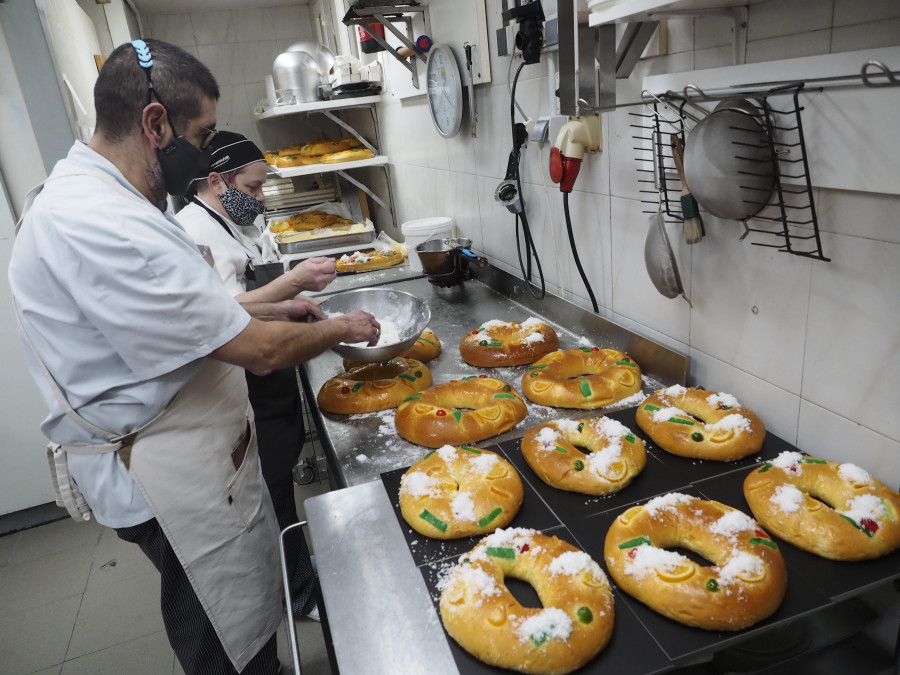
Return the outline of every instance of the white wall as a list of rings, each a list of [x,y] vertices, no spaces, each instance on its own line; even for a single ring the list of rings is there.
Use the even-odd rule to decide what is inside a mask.
[[[697,246],[677,245],[678,264],[693,301],[693,309],[680,299],[669,300],[658,294],[647,278],[642,255],[648,217],[638,189],[629,108],[604,116],[604,152],[585,161],[570,201],[578,249],[604,316],[691,355],[690,383],[730,392],[759,413],[770,431],[810,453],[858,463],[896,488],[900,483],[900,415],[896,414],[900,373],[900,318],[897,313],[900,282],[900,230],[896,227],[900,196],[816,189],[819,222],[830,263],[805,259],[738,241],[740,224],[706,217],[708,236]],[[504,176],[510,147],[508,59],[496,56],[493,33],[500,25],[500,0],[487,0],[493,84],[476,88],[480,135],[443,140],[433,128],[424,99],[380,105],[381,132],[392,164],[398,222],[431,215],[450,215],[495,265],[519,275],[512,216],[493,201],[493,190]],[[846,0],[803,0],[786,4],[777,0],[750,6],[747,63],[895,45],[900,44],[900,4],[886,0],[861,4]],[[529,216],[550,290],[589,308],[586,293],[572,263],[564,227],[560,194],[545,170],[549,148],[530,143],[522,167]],[[636,100],[643,75],[728,66],[732,55],[730,22],[719,18],[670,19],[669,56],[643,60],[630,80],[619,87],[626,100]],[[552,114],[552,83],[545,63],[524,67],[516,98],[530,117]],[[870,137],[865,140],[876,148],[880,138]]]
[[[243,134],[265,149],[266,144],[257,129],[253,117],[253,109],[259,101],[266,98],[265,75],[271,75],[273,62],[278,55],[296,41],[311,39],[314,34],[310,19],[309,8],[305,2],[293,6],[250,9],[195,12],[180,14],[147,14],[142,17],[146,37],[158,38],[180,46],[199,58],[212,72],[220,85],[221,96],[218,106],[217,128]]]

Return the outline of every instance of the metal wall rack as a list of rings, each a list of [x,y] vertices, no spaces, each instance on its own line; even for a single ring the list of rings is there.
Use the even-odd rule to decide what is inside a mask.
[[[412,29],[413,17],[406,14],[422,14],[427,35],[432,35],[426,7],[415,0],[393,2],[386,0],[356,0],[341,21],[348,26],[368,25],[375,22],[379,23],[413,53],[409,58],[402,56],[390,46],[384,37],[370,32],[370,36],[384,48],[384,52],[391,55],[411,73],[413,86],[418,90],[419,84],[417,63],[421,60],[424,64],[426,57],[420,48],[416,45]],[[406,34],[398,30],[392,23],[404,23]]]
[[[823,252],[815,206],[801,115],[803,107],[799,100],[806,83],[796,82],[759,91],[728,92],[720,95],[709,95],[690,85],[681,93],[671,91],[658,95],[645,91],[642,96],[646,112],[633,112],[638,169],[642,195],[655,195],[641,201],[657,204],[671,220],[684,220],[680,205],[681,183],[675,171],[669,139],[673,133],[685,140],[690,134],[686,125],[701,120],[688,107],[708,113],[700,102],[716,102],[728,98],[741,97],[753,102],[758,112],[757,119],[766,129],[771,156],[776,158],[776,180],[772,197],[759,213],[743,222],[744,230],[741,240],[751,234],[759,235],[764,241],[750,241],[754,245],[775,248],[783,252],[824,261],[830,260]]]

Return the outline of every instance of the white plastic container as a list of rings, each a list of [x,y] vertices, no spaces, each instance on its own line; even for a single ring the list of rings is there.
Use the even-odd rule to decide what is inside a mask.
[[[406,246],[410,269],[414,271],[423,271],[421,261],[415,251],[415,247],[423,242],[435,239],[455,237],[455,223],[451,217],[430,217],[405,222],[401,226],[401,233],[403,234]]]

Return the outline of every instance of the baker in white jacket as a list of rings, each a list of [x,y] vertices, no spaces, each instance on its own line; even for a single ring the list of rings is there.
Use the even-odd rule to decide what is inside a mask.
[[[218,85],[207,68],[183,49],[149,38],[118,46],[107,59],[95,84],[96,133],[87,145],[77,141],[45,182],[28,195],[11,257],[9,276],[26,362],[50,413],[40,427],[50,441],[48,452],[59,500],[78,520],[92,517],[140,547],[161,573],[161,609],[169,641],[187,675],[240,673],[274,675],[278,670],[274,635],[281,620],[277,522],[262,477],[244,370],[262,375],[303,362],[341,342],[376,342],[380,327],[371,314],[360,311],[321,321],[262,321],[249,315],[225,289],[182,226],[166,210],[166,194],[182,194],[209,158],[205,150],[215,136]],[[272,305],[272,313],[292,318],[293,300]]]

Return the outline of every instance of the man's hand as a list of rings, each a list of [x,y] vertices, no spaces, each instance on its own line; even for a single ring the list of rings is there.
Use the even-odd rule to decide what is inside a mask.
[[[361,310],[354,310],[354,311],[334,318],[333,321],[342,323],[344,330],[341,341],[350,344],[362,342],[366,342],[369,346],[375,345],[380,337],[380,325],[375,319],[373,315]]]
[[[308,298],[299,295],[297,298],[279,303],[285,313],[285,320],[292,321],[307,321],[309,316],[311,316],[318,320],[324,319],[324,315],[316,302]]]
[[[298,292],[306,290],[311,291],[322,291],[336,278],[335,260],[328,257],[313,257],[303,261],[288,272],[292,283]]]

